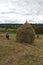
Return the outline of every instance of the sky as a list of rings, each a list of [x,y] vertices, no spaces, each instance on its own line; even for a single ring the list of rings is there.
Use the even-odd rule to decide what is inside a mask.
[[[31,23],[43,23],[43,0],[0,0],[0,23],[25,23],[26,20]]]

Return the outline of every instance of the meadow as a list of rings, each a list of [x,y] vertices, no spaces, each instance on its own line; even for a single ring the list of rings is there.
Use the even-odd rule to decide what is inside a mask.
[[[39,38],[35,38],[35,40],[34,43],[31,45],[27,43],[18,43],[16,42],[16,34],[12,33],[10,34],[10,40],[8,40],[5,38],[5,33],[3,33],[3,38],[0,36],[0,65],[43,65],[43,35],[39,35]],[[0,35],[1,35],[1,34]]]

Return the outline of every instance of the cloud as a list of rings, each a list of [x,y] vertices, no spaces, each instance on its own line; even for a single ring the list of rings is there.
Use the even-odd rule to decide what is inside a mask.
[[[14,23],[16,21],[21,22],[22,20],[22,24],[24,20],[25,22],[26,18],[29,22],[29,20],[33,21],[30,19],[34,19],[35,22],[39,20],[43,20],[43,0],[0,0],[0,18],[1,22],[2,20],[6,21],[4,20],[10,20],[11,21],[12,19],[12,23],[14,19]]]
[[[0,9],[3,13],[3,10],[5,14],[5,12],[8,13],[16,13],[24,15],[31,15],[38,14],[38,15],[42,13],[43,13],[43,6],[42,2],[43,2],[42,0],[2,0],[1,3],[0,8],[2,9]],[[41,2],[41,3],[40,4],[40,2]]]

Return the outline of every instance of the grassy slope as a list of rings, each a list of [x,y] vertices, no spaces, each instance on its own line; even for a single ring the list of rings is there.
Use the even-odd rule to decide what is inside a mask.
[[[13,34],[11,34],[10,40],[6,40],[4,37],[4,39],[0,39],[0,65],[43,65],[43,36],[41,34],[39,39],[35,39],[35,43],[32,45],[27,44],[23,44],[15,42],[15,37],[17,37]]]

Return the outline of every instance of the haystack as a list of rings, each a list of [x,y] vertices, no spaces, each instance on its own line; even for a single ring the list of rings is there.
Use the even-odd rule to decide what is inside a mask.
[[[18,42],[25,43],[33,43],[35,38],[35,33],[33,28],[30,24],[26,22],[26,23],[22,25],[22,26],[17,29],[16,38],[17,43]]]

